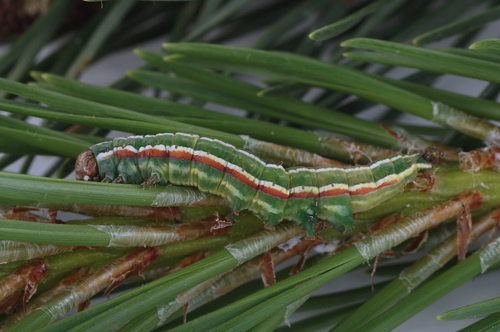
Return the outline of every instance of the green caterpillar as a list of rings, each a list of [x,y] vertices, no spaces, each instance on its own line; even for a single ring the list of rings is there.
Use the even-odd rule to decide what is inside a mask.
[[[286,170],[280,165],[267,164],[252,154],[219,140],[182,133],[166,133],[157,135],[133,136],[100,143],[81,153],[76,162],[76,180],[142,184],[146,186],[171,184],[197,187],[200,191],[222,196],[235,213],[247,209],[253,212],[269,226],[273,227],[285,218],[305,227],[309,235],[314,235],[317,218],[326,219],[333,227],[350,231],[353,227],[353,213],[367,210],[392,197],[401,191],[405,184],[416,176],[418,171],[431,168],[431,164],[421,158],[421,154],[397,155],[377,161],[366,166],[344,168],[334,167],[308,168],[299,167]]]

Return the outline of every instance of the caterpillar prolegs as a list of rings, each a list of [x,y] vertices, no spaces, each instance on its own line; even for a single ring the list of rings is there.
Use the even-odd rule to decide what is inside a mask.
[[[253,212],[269,226],[273,227],[285,218],[305,227],[309,235],[313,235],[318,218],[327,220],[333,227],[349,231],[353,228],[353,213],[370,209],[400,192],[406,183],[414,178],[419,170],[430,169],[431,165],[418,154],[406,155],[397,155],[363,166],[345,168],[335,167],[306,168],[300,167],[285,170],[281,165],[267,164],[254,155],[219,140],[182,133],[166,133],[157,135],[135,136],[116,139],[94,145],[80,154],[76,162],[76,180],[114,182],[151,185],[162,185],[171,184],[195,187],[202,191],[223,197],[235,213],[247,209]]]

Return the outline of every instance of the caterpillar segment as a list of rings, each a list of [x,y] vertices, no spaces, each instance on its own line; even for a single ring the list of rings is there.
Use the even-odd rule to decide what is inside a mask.
[[[418,171],[431,168],[431,164],[421,158],[421,154],[397,155],[363,166],[343,168],[338,167],[298,168],[284,169],[281,165],[267,164],[254,155],[219,140],[182,133],[167,133],[163,134],[120,138],[97,144],[82,152],[77,160],[75,170],[77,180],[132,183],[146,186],[170,184],[195,187],[202,191],[223,197],[235,214],[246,209],[254,213],[271,228],[285,219],[305,228],[309,235],[314,235],[318,218],[327,220],[332,226],[342,231],[350,231],[353,227],[353,213],[364,211],[372,208],[402,191],[403,187],[417,175]]]

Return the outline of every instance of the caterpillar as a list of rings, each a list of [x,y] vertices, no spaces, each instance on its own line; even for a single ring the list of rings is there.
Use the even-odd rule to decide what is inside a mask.
[[[353,213],[365,211],[398,194],[407,182],[415,178],[418,171],[431,168],[431,164],[423,159],[421,154],[396,155],[362,166],[344,168],[338,167],[324,167],[312,168],[298,167],[285,170],[281,165],[267,164],[257,157],[220,140],[183,133],[165,133],[161,134],[120,138],[97,144],[82,152],[77,158],[75,172],[77,180],[140,184],[144,186],[170,184],[196,187],[201,191],[223,197],[234,213],[247,209],[254,213],[271,228],[286,218],[298,225],[304,226],[309,235],[314,235],[318,218],[325,219],[334,227],[340,230],[349,231],[353,228]]]

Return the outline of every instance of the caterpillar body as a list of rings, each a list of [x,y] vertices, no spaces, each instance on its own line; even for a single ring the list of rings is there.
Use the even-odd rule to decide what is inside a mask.
[[[131,184],[162,185],[170,184],[196,187],[201,191],[223,197],[235,213],[247,209],[253,212],[269,226],[273,227],[285,218],[305,227],[309,235],[314,235],[317,218],[325,219],[334,227],[341,230],[350,231],[353,227],[353,213],[367,210],[394,196],[401,191],[405,184],[414,178],[418,171],[431,168],[431,164],[424,160],[421,154],[397,155],[377,161],[365,166],[343,168],[337,167],[324,167],[312,168],[298,167],[285,170],[281,165],[267,164],[257,157],[220,140],[182,133],[165,133],[156,135],[136,136],[120,138],[97,144],[82,152],[77,159],[75,170],[76,180],[133,183]]]

